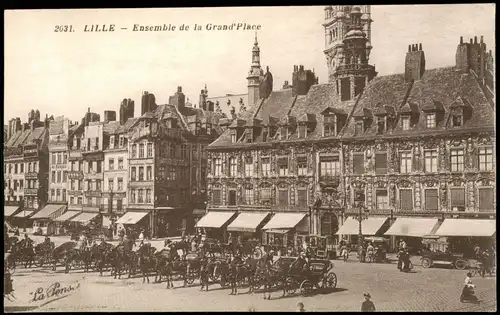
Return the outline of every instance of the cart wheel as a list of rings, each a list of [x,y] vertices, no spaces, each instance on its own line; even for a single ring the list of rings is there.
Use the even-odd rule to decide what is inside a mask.
[[[313,283],[307,280],[305,280],[301,283],[300,287],[300,291],[302,296],[308,296],[312,291],[314,286]]]
[[[461,259],[457,259],[459,260],[456,260],[454,266],[455,264],[455,268],[459,270],[463,270],[467,268],[467,261]]]
[[[329,273],[327,278],[326,280],[325,287],[331,289],[332,289],[336,288],[337,284],[337,277],[335,273],[334,272],[330,272],[332,273]]]
[[[194,272],[192,271],[188,273],[186,279],[186,283],[189,284],[193,284],[197,276],[196,272]]]
[[[422,259],[421,263],[423,268],[430,268],[432,265],[432,260],[429,258],[422,258]]]
[[[297,284],[291,277],[287,277],[285,280],[286,281],[287,291],[288,293],[293,294],[296,292],[297,288]]]

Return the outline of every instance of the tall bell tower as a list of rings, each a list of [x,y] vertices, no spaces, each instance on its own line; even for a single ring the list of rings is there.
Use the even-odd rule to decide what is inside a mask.
[[[254,106],[260,98],[259,88],[260,86],[260,77],[264,74],[261,68],[260,61],[260,49],[258,45],[257,35],[256,33],[254,45],[252,49],[252,61],[250,70],[247,78],[248,82],[248,98],[249,106]]]
[[[372,48],[371,41],[371,14],[369,5],[357,6],[349,5],[325,6],[325,22],[323,25],[325,29],[325,48],[324,52],[326,56],[329,75],[329,83],[336,83],[336,90],[343,101],[354,100],[356,96],[360,94],[369,81],[376,75],[375,67],[369,64],[369,56]]]

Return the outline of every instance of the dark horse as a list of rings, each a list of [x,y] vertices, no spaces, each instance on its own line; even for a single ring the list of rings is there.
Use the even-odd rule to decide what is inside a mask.
[[[107,256],[107,260],[111,263],[111,275],[116,279],[117,275],[119,280],[121,278],[122,268],[128,268],[128,277],[129,279],[134,271],[137,260],[134,253],[131,251],[126,251],[123,245],[117,245],[111,250]]]
[[[137,251],[138,257],[138,266],[140,271],[141,271],[143,279],[143,284],[147,278],[147,283],[149,283],[149,272],[153,270],[155,266],[156,262],[155,260],[154,253],[157,250],[153,247],[148,243],[149,244],[145,244]]]

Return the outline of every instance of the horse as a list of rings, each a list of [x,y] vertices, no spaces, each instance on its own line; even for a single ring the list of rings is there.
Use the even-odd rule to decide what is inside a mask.
[[[26,268],[31,268],[32,265],[34,261],[35,255],[34,247],[32,242],[31,244],[26,241],[26,239],[24,239],[16,243],[16,259],[21,259],[19,260],[24,261],[25,267]]]
[[[147,278],[147,283],[149,283],[149,273],[151,269],[155,266],[154,251],[156,251],[156,249],[149,244],[144,244],[138,251],[138,262],[139,270],[141,271],[143,279],[143,284]]]
[[[99,272],[101,277],[103,274],[103,270],[105,267],[107,259],[107,256],[112,249],[113,245],[104,242],[99,245],[95,244],[92,247],[90,251],[91,251],[91,262],[95,263],[95,267]]]
[[[125,267],[128,271],[128,278],[130,278],[132,274],[135,270],[135,266],[137,262],[137,259],[132,251],[126,251],[123,245],[119,244],[112,249],[107,256],[107,260],[111,262],[111,275],[116,279],[117,274],[119,279],[121,279],[122,268]]]

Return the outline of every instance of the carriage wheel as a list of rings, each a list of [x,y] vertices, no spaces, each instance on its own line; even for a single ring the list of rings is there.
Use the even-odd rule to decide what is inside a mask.
[[[188,284],[193,284],[195,280],[197,275],[196,276],[196,272],[192,271],[188,272],[190,273],[187,273],[185,282]]]
[[[293,294],[295,293],[297,289],[297,285],[296,281],[295,281],[290,277],[288,277],[285,279],[287,290],[288,293]]]
[[[251,284],[251,288],[255,291],[259,290],[262,286],[262,279],[257,275],[252,278]]]
[[[324,285],[325,288],[333,289],[336,288],[337,284],[337,277],[335,273],[333,272],[327,275],[326,283]]]
[[[423,268],[430,268],[432,265],[432,260],[429,258],[422,258],[421,264]]]
[[[301,283],[300,287],[300,291],[302,296],[308,296],[313,290],[314,284],[311,282],[307,280],[305,280]]]
[[[467,261],[466,261],[462,259],[458,259],[457,261],[456,259],[454,266],[455,264],[455,268],[459,270],[463,270],[467,268]]]

